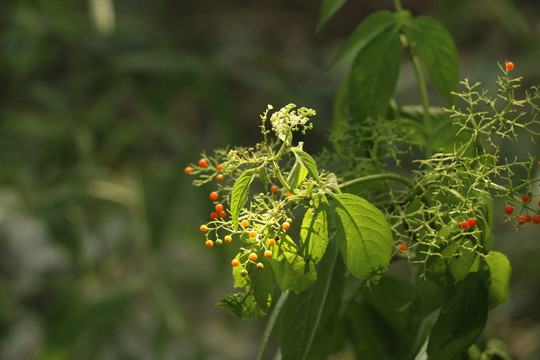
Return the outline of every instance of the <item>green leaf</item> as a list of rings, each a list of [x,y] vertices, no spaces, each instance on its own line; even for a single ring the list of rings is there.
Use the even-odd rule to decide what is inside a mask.
[[[288,298],[282,310],[280,331],[281,337],[281,352],[283,360],[301,360],[305,359],[309,351],[316,329],[317,329],[330,287],[333,271],[336,262],[337,248],[335,241],[330,244],[327,254],[322,260],[319,269],[321,275],[310,290],[301,294],[291,294]]]
[[[486,350],[482,353],[487,355],[489,359],[511,360],[512,358],[510,351],[504,342],[498,339],[491,338],[493,339],[488,339],[486,346]]]
[[[323,256],[326,250],[328,242],[328,226],[330,219],[330,210],[328,202],[324,195],[319,194],[314,196],[313,201],[313,207],[308,208],[304,216],[300,232],[300,242],[303,255],[306,260],[310,260],[317,264]]]
[[[250,169],[247,170],[239,176],[234,185],[231,194],[231,215],[232,217],[234,230],[236,231],[238,226],[238,219],[241,211],[247,201],[249,193],[249,188],[253,179],[254,174],[258,169]]]
[[[301,292],[311,287],[318,277],[315,268],[315,264],[311,261],[307,261],[299,254],[299,250],[297,246],[289,236],[284,236],[274,245],[274,254],[270,260],[270,262],[277,284],[283,291],[288,290],[296,292]],[[268,236],[274,237],[274,234]]]
[[[440,313],[430,335],[427,351],[429,360],[452,360],[459,359],[476,340],[484,327],[487,319],[488,305],[487,291],[484,284],[476,274],[470,274],[467,278],[458,284],[456,292],[449,302],[442,306]]]
[[[292,168],[286,181],[292,189],[298,188],[299,186],[306,177],[308,173],[308,171],[304,167],[300,165],[298,161],[296,161]]]
[[[442,97],[452,104],[454,96],[450,93],[457,90],[459,79],[459,75],[458,52],[451,36],[441,23],[431,17],[422,16],[412,19],[409,30],[410,39],[420,58],[433,85]]]
[[[330,18],[348,1],[346,0],[324,0],[322,4],[319,16],[319,20],[318,22],[316,31],[319,32]]]
[[[397,83],[402,56],[402,45],[398,30],[394,30],[381,33],[359,52],[356,57],[351,68],[350,79],[350,87],[349,104],[351,114],[355,120],[360,121],[368,117],[377,117],[385,114]]]
[[[462,281],[469,273],[471,268],[477,257],[476,251],[468,250],[474,246],[472,239],[468,237],[465,237],[461,240],[456,240],[451,242],[441,253],[445,260],[448,264],[448,268],[456,281]]]
[[[296,158],[296,160],[302,167],[306,169],[313,178],[318,182],[319,180],[318,172],[316,164],[314,160],[310,155],[299,148],[298,147],[294,147],[290,150],[292,150]]]
[[[265,190],[268,191],[268,179],[266,169],[265,167],[261,167],[258,172],[259,178]]]
[[[489,308],[492,309],[504,302],[509,298],[510,292],[511,266],[507,257],[502,253],[492,250],[484,260],[489,270],[489,283],[488,292]]]
[[[230,312],[236,316],[242,319],[252,319],[259,318],[267,313],[261,309],[257,303],[255,298],[252,292],[242,293],[230,294],[215,305]]]
[[[345,193],[334,195],[334,204],[336,215],[336,221],[339,246],[346,265],[351,273],[358,278],[364,279],[387,268],[391,257],[392,249],[392,236],[390,227],[382,213],[374,206],[362,198],[355,195]]]
[[[328,68],[327,71],[333,70],[344,62],[353,57],[370,43],[375,38],[391,26],[396,24],[396,18],[393,13],[386,11],[379,11],[370,15],[362,21],[347,39]]]

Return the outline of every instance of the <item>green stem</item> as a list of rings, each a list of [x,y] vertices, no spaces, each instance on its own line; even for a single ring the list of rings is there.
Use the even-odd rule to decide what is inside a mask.
[[[343,183],[338,186],[341,188],[346,187],[355,184],[374,181],[379,180],[392,180],[403,184],[411,188],[414,188],[415,184],[410,180],[406,178],[396,174],[392,173],[382,173],[380,174],[376,174],[354,179]]]
[[[273,161],[273,164],[276,170],[276,174],[278,178],[278,179],[283,186],[284,187],[288,190],[286,191],[292,192],[293,189],[292,189],[283,177],[281,172],[277,163],[277,161]]]
[[[268,322],[262,337],[261,343],[258,354],[256,359],[261,360],[267,345],[270,336],[277,321],[278,317],[285,302],[289,295],[289,291],[287,289],[280,297],[276,305],[273,310]]]

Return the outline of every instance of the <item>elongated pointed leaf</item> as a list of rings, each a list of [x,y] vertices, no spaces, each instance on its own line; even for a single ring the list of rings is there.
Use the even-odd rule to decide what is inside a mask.
[[[492,250],[484,260],[488,267],[490,275],[488,291],[489,308],[492,309],[504,302],[509,298],[510,292],[511,266],[507,257],[502,253]]]
[[[488,300],[487,291],[484,284],[479,278],[477,274],[470,274],[467,278],[458,284],[457,291],[448,303],[442,306],[440,313],[430,335],[427,351],[429,360],[452,360],[459,359],[476,340],[482,331],[486,323],[488,308]]]
[[[282,311],[280,331],[281,337],[281,352],[283,360],[301,360],[305,359],[309,351],[316,330],[320,320],[323,308],[326,302],[337,254],[337,247],[335,241],[329,248],[328,252],[321,262],[319,271],[321,275],[310,290],[301,294],[291,294],[288,298],[284,306]]]
[[[324,195],[316,195],[313,200],[313,207],[308,208],[304,216],[301,228],[300,235],[301,246],[303,249],[304,258],[313,261],[316,265],[323,256],[327,247],[329,237],[328,228],[328,224],[330,220],[330,211],[328,201]]]
[[[319,181],[319,179],[317,167],[315,162],[313,158],[307,153],[300,149],[295,147],[291,149],[293,152],[295,156],[297,161],[302,167],[306,169],[311,176],[317,181]]]
[[[355,276],[362,279],[367,278],[386,269],[390,261],[392,250],[392,236],[390,227],[382,213],[375,207],[364,199],[355,195],[346,193],[334,195],[334,202],[338,239],[338,243],[344,260],[350,272]]]
[[[457,90],[459,79],[459,73],[458,52],[451,36],[441,23],[431,17],[421,16],[413,19],[410,23],[409,34],[412,42],[425,68],[430,80],[439,94],[451,104],[454,97],[451,92]]]
[[[256,169],[247,170],[239,176],[234,185],[231,195],[231,214],[233,222],[234,230],[236,231],[238,224],[238,219],[241,211],[247,201],[249,193],[249,188],[253,179]]]
[[[397,83],[402,56],[402,44],[398,31],[395,29],[380,34],[374,39],[357,54],[352,66],[349,80],[351,87],[349,97],[349,104],[351,114],[356,121],[361,121],[368,117],[377,117],[385,114]]]
[[[305,167],[301,166],[298,161],[296,161],[292,168],[286,181],[292,189],[297,188],[306,177],[308,173],[308,172]]]
[[[387,11],[379,11],[370,15],[362,21],[347,39],[330,65],[327,71],[329,71],[337,67],[347,60],[352,58],[372,41],[376,37],[391,26],[396,24],[396,19],[395,15]]]
[[[348,1],[346,0],[324,0],[320,11],[319,18],[316,31],[319,32],[330,18]]]

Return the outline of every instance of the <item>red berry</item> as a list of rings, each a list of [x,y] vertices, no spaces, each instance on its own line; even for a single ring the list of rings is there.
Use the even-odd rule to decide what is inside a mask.
[[[208,164],[206,159],[202,158],[204,159],[200,159],[199,162],[199,166],[203,168],[206,168]]]
[[[224,208],[222,204],[216,204],[215,209],[218,212],[220,212],[224,210]]]
[[[512,206],[508,205],[504,208],[505,213],[509,215],[512,214],[514,210]]]
[[[287,192],[286,195],[288,197],[292,196],[292,193],[291,192]]]
[[[517,220],[519,224],[522,224],[526,222],[526,220],[525,216],[518,216]]]
[[[203,233],[208,231],[208,227],[205,225],[201,225],[200,227],[200,231],[203,232]]]
[[[535,215],[532,220],[534,222],[532,223],[539,224],[540,224],[540,217],[539,215]]]
[[[506,66],[505,64],[507,70],[510,71],[514,69],[514,63],[512,62],[506,62]]]
[[[210,215],[210,217],[214,220],[216,220],[218,217],[218,213],[216,212],[212,212]]]
[[[460,227],[464,230],[468,228],[469,227],[469,223],[467,221],[463,221],[460,223]]]
[[[192,173],[193,169],[193,168],[189,166],[185,168],[185,174],[186,174],[188,175]]]
[[[223,166],[222,164],[218,164],[217,166],[217,170],[220,171],[222,170]]]
[[[239,266],[240,262],[238,261],[240,260],[234,259],[231,261],[232,266],[235,267]]]
[[[531,197],[529,196],[531,195],[525,195],[523,198],[523,202],[526,203],[530,202]]]
[[[211,240],[207,240],[205,243],[206,246],[210,248],[214,246],[214,242]]]
[[[405,244],[399,244],[398,247],[398,251],[399,253],[403,253],[407,251],[408,250],[408,246]]]
[[[268,258],[272,257],[272,252],[270,250],[266,250],[264,253],[264,255],[267,259]]]
[[[527,223],[532,221],[532,216],[528,214],[528,215],[525,216],[525,222],[527,222]]]
[[[225,218],[227,215],[228,214],[224,211],[220,211],[219,215],[221,218]]]
[[[218,193],[214,191],[215,192],[211,192],[210,194],[210,198],[215,201],[215,199],[216,201],[219,197]]]
[[[225,177],[221,174],[219,174],[216,176],[216,180],[218,181],[222,181],[224,178]]]
[[[469,223],[467,224],[471,227],[474,227],[475,226],[477,222],[475,218],[469,218],[467,222]]]
[[[276,193],[278,191],[278,187],[276,185],[272,185],[274,186],[271,186],[270,190],[272,193]]]

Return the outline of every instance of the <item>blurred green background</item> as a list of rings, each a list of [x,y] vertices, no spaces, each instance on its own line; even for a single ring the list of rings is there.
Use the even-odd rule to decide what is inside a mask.
[[[44,0],[12,1],[1,1],[0,34],[0,359],[83,359],[253,359],[266,320],[240,321],[213,305],[233,289],[229,263],[235,252],[232,246],[207,249],[198,229],[210,213],[209,188],[194,188],[182,169],[189,163],[198,161],[200,151],[228,145],[253,145],[260,114],[269,103],[279,108],[290,102],[316,109],[315,129],[306,140],[307,150],[320,151],[331,124],[332,103],[345,71],[323,72],[346,37],[367,14],[380,9],[392,9],[392,2],[350,1],[319,34],[314,33],[321,1],[303,0],[224,1],[220,0],[99,0],[77,1]],[[445,24],[455,38],[461,57],[461,75],[491,87],[498,73],[497,62],[514,61],[517,75],[525,77],[524,85],[540,84],[540,3],[536,0],[440,0],[436,1],[403,1],[403,6],[415,15],[432,15]],[[516,234],[501,214],[503,204],[497,203],[496,249],[508,253],[514,269],[511,299],[492,313],[483,338],[498,337],[506,341],[517,359],[539,359],[540,319],[540,238],[532,225]],[[404,65],[396,98],[400,104],[418,104],[412,70]],[[504,148],[509,155],[540,154],[538,145],[525,141]]]

